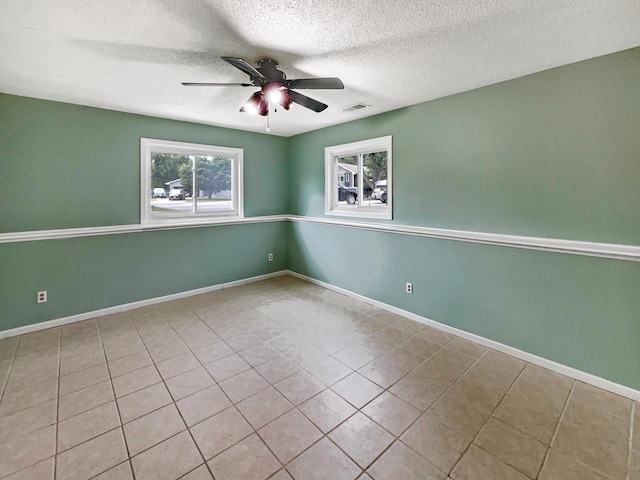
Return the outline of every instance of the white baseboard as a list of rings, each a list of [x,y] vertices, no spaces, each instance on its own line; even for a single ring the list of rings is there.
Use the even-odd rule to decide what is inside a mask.
[[[416,314],[344,289],[292,271],[285,272],[290,275],[331,290],[365,302],[394,313],[416,321],[437,329],[477,343],[558,373],[636,401],[640,401],[640,391],[605,379],[597,376],[538,356],[498,342],[438,322]]]
[[[416,314],[304,275],[288,270],[281,271],[188,291],[139,301],[34,324],[3,331],[0,331],[0,339],[33,332],[86,320],[97,317],[151,305],[251,283],[287,274],[362,301],[437,329],[460,337],[513,356],[528,362],[633,400],[640,401],[640,391],[602,378],[597,376],[538,356],[495,341],[438,322]]]
[[[0,339],[38,331],[69,324],[124,311],[143,307],[155,304],[184,298],[214,291],[238,286],[288,274],[288,270],[282,270],[277,272],[257,276],[226,283],[216,285],[149,299],[129,303],[92,311],[21,327],[3,331],[0,331]]]

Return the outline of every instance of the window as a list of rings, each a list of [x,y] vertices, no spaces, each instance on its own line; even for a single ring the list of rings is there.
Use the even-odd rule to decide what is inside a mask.
[[[242,173],[243,149],[158,140],[142,138],[141,143],[141,217],[143,223],[187,223],[243,216]]]
[[[325,148],[325,214],[369,218],[392,219],[392,184],[391,180],[392,150],[392,136],[387,136],[373,139]]]

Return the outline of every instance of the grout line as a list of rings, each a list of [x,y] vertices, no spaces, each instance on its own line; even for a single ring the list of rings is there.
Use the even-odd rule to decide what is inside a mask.
[[[574,391],[577,380],[574,379],[572,383],[571,387],[564,404],[563,409],[559,418],[553,434],[546,451],[541,465],[538,473],[538,477],[543,470],[546,464],[551,450],[554,445],[555,439],[559,430],[561,423],[564,418],[565,413],[568,407],[569,403]]]
[[[57,476],[58,453],[59,429],[59,420],[60,398],[61,369],[62,352],[61,351],[62,337],[61,328],[58,327],[58,380],[57,384],[56,407],[55,439],[54,452],[54,474],[53,478],[56,480]]]
[[[0,388],[0,404],[2,400],[3,400],[7,385],[8,385],[10,376],[12,372],[17,353],[22,337],[22,335],[20,335],[14,347],[14,350],[10,362],[9,368],[7,372],[6,378],[3,383],[2,388]]]
[[[635,415],[636,403],[633,401],[630,416],[630,426],[629,435],[628,452],[627,471],[627,475],[626,480],[634,480],[630,478],[631,471],[633,452],[633,439],[634,431]]]
[[[489,415],[487,419],[462,454],[448,473],[450,475],[462,458],[472,444],[479,448],[483,448],[475,443],[489,421],[493,418],[496,411],[506,397],[513,389],[515,385],[522,375],[529,363],[527,361],[514,379],[509,387],[501,397]],[[512,467],[514,470],[519,471],[515,466],[511,465],[504,461],[504,463]],[[493,453],[487,452],[492,456],[498,458]],[[508,424],[496,418],[497,421],[500,421],[506,425]],[[524,472],[520,472],[525,476]]]
[[[101,329],[98,321],[96,321],[96,325],[102,351],[109,376],[109,380],[113,394],[113,398],[118,414],[120,422],[119,428],[123,438],[127,455],[127,460],[133,480],[136,478],[131,459],[130,451],[124,430],[124,424],[120,410],[120,408],[114,386],[108,359],[104,345]],[[130,317],[127,313],[130,321],[131,321]]]

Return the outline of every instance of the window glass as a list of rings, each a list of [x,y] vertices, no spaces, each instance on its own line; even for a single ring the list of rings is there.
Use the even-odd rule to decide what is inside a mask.
[[[329,215],[339,215],[372,218],[392,219],[391,176],[391,136],[388,136],[354,143],[325,148],[325,176],[326,192],[325,213]]]
[[[231,148],[147,139],[141,139],[142,185],[143,196],[142,207],[142,218],[144,223],[203,221],[222,216],[242,216],[242,150]]]

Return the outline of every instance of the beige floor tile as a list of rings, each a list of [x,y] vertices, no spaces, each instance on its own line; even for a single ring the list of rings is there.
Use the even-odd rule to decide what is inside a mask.
[[[154,385],[137,391],[133,393],[118,399],[118,404],[123,424],[127,423],[148,413],[172,403],[172,399],[163,383],[158,383]]]
[[[56,479],[61,480],[79,480],[93,477],[123,462],[128,458],[121,429],[118,428],[77,446],[58,455],[56,470]]]
[[[60,397],[59,402],[59,419],[60,421],[109,402],[115,398],[110,380],[105,381]]]
[[[513,386],[496,409],[495,416],[499,419],[534,438],[546,444],[550,443],[571,388],[573,381],[569,378],[534,365],[528,364]]]
[[[273,476],[270,480],[292,480],[292,478],[288,473],[286,470],[280,470],[277,474]]]
[[[12,359],[17,348],[20,336],[13,336],[11,337],[7,337],[0,339],[0,362]]]
[[[14,392],[4,394],[0,402],[0,417],[14,413],[36,405],[56,398],[58,393],[58,380],[51,380],[37,385]]]
[[[369,474],[376,480],[444,480],[446,475],[425,459],[400,442],[395,442],[368,470]]]
[[[153,361],[146,350],[144,351],[138,352],[128,356],[119,358],[108,362],[108,365],[111,377],[114,378],[131,372],[138,369],[151,365]]]
[[[301,371],[273,385],[294,405],[298,405],[320,392],[326,388],[323,384],[314,377],[305,371]]]
[[[499,479],[574,480],[640,480],[640,406],[632,401],[436,329],[289,276],[277,278],[0,340],[0,476],[12,479],[94,478],[105,479],[160,478],[213,479],[209,466],[218,470],[216,478],[250,478],[253,474],[273,480],[328,478],[386,479]],[[135,473],[126,452],[125,433],[134,453]],[[57,440],[58,459],[53,457]]]
[[[264,480],[277,471],[281,466],[279,462],[264,444],[257,434],[253,434],[212,459],[208,463],[216,480],[234,480],[238,479],[249,480]]]
[[[332,386],[331,389],[337,393],[343,398],[357,408],[362,408],[363,406],[383,392],[383,389],[358,373],[353,373]]]
[[[171,342],[148,347],[149,354],[156,363],[169,359],[188,352],[189,350],[185,343],[177,337]]]
[[[536,478],[541,466],[547,450],[546,445],[518,431],[504,423],[495,419],[491,419],[482,430],[475,442],[479,446],[499,459],[523,473],[531,478]]]
[[[219,413],[190,428],[192,434],[197,444],[205,459],[208,460],[250,435],[254,431],[251,426],[247,423],[235,407],[231,407]]]
[[[635,417],[633,427],[633,434],[630,457],[629,479],[636,478],[640,478],[640,404],[635,402]]]
[[[356,412],[355,408],[331,390],[327,389],[303,403],[299,407],[300,411],[308,418],[319,428],[326,433],[334,428]]]
[[[53,480],[55,468],[54,456],[49,458],[17,472],[7,477],[4,477],[4,480]]]
[[[352,373],[353,370],[332,357],[328,357],[306,369],[311,374],[327,386],[330,386]]]
[[[627,472],[629,456],[628,457],[629,434],[628,428],[622,435],[613,439],[596,435],[563,420],[560,424],[552,446],[552,450],[561,454],[567,458],[572,458],[586,465],[591,468],[612,478],[624,480]]]
[[[219,385],[233,403],[237,403],[262,390],[268,387],[269,385],[255,370],[251,369],[223,381]]]
[[[0,417],[0,445],[15,440],[19,437],[55,424],[56,422],[56,400],[54,399],[6,416]]]
[[[394,437],[377,424],[361,413],[358,412],[339,426],[329,434],[329,438],[343,450],[363,468],[365,468],[369,465],[394,441]]]
[[[105,363],[106,359],[102,350],[101,343],[97,343],[97,345],[92,347],[96,349],[96,351],[81,355],[73,356],[69,356],[61,355],[60,368],[60,374],[64,376],[82,370]]]
[[[110,342],[105,342],[103,343],[107,360],[110,361],[134,354],[145,350],[145,345],[137,335],[137,334],[129,336],[130,340],[121,340]]]
[[[185,422],[189,426],[194,425],[222,411],[231,406],[231,403],[223,392],[217,385],[214,385],[180,400],[176,404]]]
[[[186,427],[180,416],[176,407],[172,404],[155,411],[124,425],[124,431],[130,455],[135,455],[184,430]]]
[[[166,385],[175,401],[204,389],[215,384],[215,383],[207,371],[202,367],[200,367],[167,380]]]
[[[213,478],[210,473],[206,465],[202,465],[181,478],[181,480],[212,480]]]
[[[0,445],[0,478],[24,469],[45,459],[51,456],[55,453],[55,440],[56,430],[55,426],[49,426]]]
[[[202,462],[202,458],[199,453],[193,441],[187,431],[175,436],[132,458],[132,463],[135,476],[139,479],[176,479],[192,470]]]
[[[629,399],[576,380],[571,399],[574,402],[583,404],[595,411],[606,412],[621,417],[626,420],[630,417],[633,401]]]
[[[412,424],[420,415],[420,411],[401,399],[388,392],[384,392],[365,407],[361,411],[371,418],[390,432],[396,436],[398,436]]]
[[[242,358],[252,366],[258,366],[270,360],[280,356],[280,353],[269,345],[263,343],[259,343],[249,348],[240,351],[239,354]]]
[[[399,345],[400,347],[410,351],[426,359],[430,357],[443,347],[419,335],[415,335]]]
[[[263,441],[267,444],[281,462],[286,463],[288,462],[322,437],[322,433],[308,420],[297,410],[292,410],[264,427],[258,432]]]
[[[94,480],[132,480],[133,478],[131,470],[130,462],[126,461],[110,469],[94,478]]]
[[[430,408],[428,413],[440,422],[448,427],[461,437],[471,442],[489,418],[492,412],[492,408],[482,404],[477,404],[467,401],[465,397],[458,395],[456,391],[452,389],[442,397]]]
[[[431,463],[444,472],[450,472],[453,467],[460,458],[470,443],[470,439],[465,439],[444,424],[440,423],[438,419],[430,416],[428,412],[413,425],[407,431],[400,439],[415,451],[423,456]]]
[[[443,349],[404,377],[390,388],[391,392],[420,410],[424,411],[454,383],[474,362],[472,358],[451,350]]]
[[[451,477],[455,480],[528,480],[526,476],[516,470],[477,446],[472,444],[452,472]]]
[[[300,369],[292,362],[283,356],[278,356],[270,360],[255,367],[256,371],[271,384],[274,384],[300,371]]]
[[[215,380],[217,382],[221,382],[235,375],[251,368],[251,366],[237,354],[234,353],[204,366]]]
[[[113,379],[113,387],[117,398],[123,397],[137,391],[160,382],[161,382],[161,378],[153,364],[133,371]]]
[[[229,337],[225,338],[226,343],[233,349],[237,352],[241,351],[261,343],[262,339],[258,336],[250,332],[245,332]]]
[[[424,338],[442,347],[459,337],[449,333],[430,327],[428,327],[422,331],[418,335],[419,337]]]
[[[182,354],[167,360],[165,360],[156,364],[159,372],[163,379],[168,379],[189,371],[201,366],[201,365],[197,358],[190,352]]]
[[[288,358],[301,368],[308,368],[324,359],[328,357],[328,354],[311,344],[310,342],[301,346],[295,348],[285,353],[285,356]]]
[[[65,395],[109,379],[109,373],[106,364],[101,364],[60,378],[60,395]]]
[[[387,358],[379,357],[358,370],[358,373],[385,389],[395,383],[407,374],[407,371],[398,366],[394,362]]]
[[[376,336],[384,337],[386,339],[396,345],[400,344],[408,339],[414,335],[392,325],[376,332]]]
[[[488,351],[488,348],[476,343],[466,340],[462,338],[458,337],[448,344],[446,348],[462,353],[471,357],[477,360],[485,353]]]
[[[200,361],[204,364],[208,364],[233,353],[234,353],[233,349],[224,342],[220,341],[209,345],[193,350],[193,352]]]
[[[293,408],[293,405],[287,400],[276,390],[272,387],[268,387],[267,389],[263,390],[248,398],[238,403],[236,406],[255,430],[259,429],[279,417]]]
[[[611,480],[611,478],[593,470],[591,468],[572,457],[568,457],[560,452],[554,452],[552,448],[548,457],[543,466],[538,478],[540,480],[565,480],[569,479],[590,480]],[[636,477],[629,477],[630,480]]]
[[[120,425],[120,420],[115,402],[113,401],[65,420],[59,423],[58,428],[57,452],[61,452],[73,447],[90,439],[98,436]]]
[[[54,380],[58,378],[58,367],[57,363],[51,364],[47,363],[46,365],[33,370],[17,373],[17,369],[12,368],[5,387],[5,392],[9,393],[31,387],[45,381]]]
[[[328,439],[324,438],[287,465],[287,468],[295,480],[353,480],[361,473],[361,469]]]

